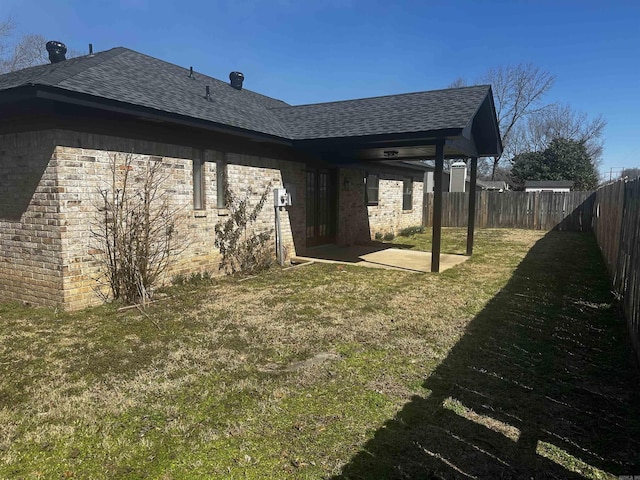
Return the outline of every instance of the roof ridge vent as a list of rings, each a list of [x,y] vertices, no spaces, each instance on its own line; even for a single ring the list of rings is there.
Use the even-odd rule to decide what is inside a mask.
[[[67,47],[62,42],[56,41],[50,41],[46,43],[46,49],[49,55],[49,59],[52,64],[61,62],[66,60]]]
[[[244,77],[243,73],[236,71],[232,71],[229,76],[230,80],[230,85],[234,88],[238,90],[242,90],[243,85]]]

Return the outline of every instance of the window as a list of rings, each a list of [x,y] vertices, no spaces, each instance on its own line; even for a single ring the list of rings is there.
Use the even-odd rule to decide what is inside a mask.
[[[366,179],[366,191],[365,200],[367,205],[377,205],[379,201],[379,176],[376,174],[367,174]]]
[[[226,184],[227,180],[227,161],[226,154],[222,154],[222,157],[216,160],[216,178],[217,206],[218,209],[222,209],[226,208],[225,193]]]
[[[403,180],[403,210],[411,210],[412,208],[413,182],[412,178],[406,176]]]
[[[205,204],[204,172],[204,156],[202,150],[194,150],[193,161],[193,192],[194,198],[193,200],[194,210],[205,210]]]

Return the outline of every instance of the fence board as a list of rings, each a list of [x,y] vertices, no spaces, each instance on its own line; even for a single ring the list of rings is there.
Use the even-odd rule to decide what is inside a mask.
[[[476,228],[517,228],[543,230],[557,229],[575,231],[591,231],[594,196],[593,192],[541,193],[511,192],[495,192],[481,191],[476,193]],[[443,226],[454,227],[467,227],[469,193],[454,192],[445,192],[443,196]],[[423,216],[423,226],[431,226],[433,203],[432,194],[426,194]]]
[[[631,181],[622,180],[600,188],[596,193],[594,231],[611,277],[613,289],[620,300],[627,323],[630,335],[640,361],[640,178]]]
[[[595,192],[541,193],[511,192],[476,192],[476,228],[518,228],[540,230],[593,231],[595,235],[611,278],[613,290],[619,298],[628,326],[633,345],[640,361],[640,178],[631,181],[623,180],[602,187]],[[443,226],[454,227],[467,227],[468,193],[443,193]],[[432,194],[426,194],[422,224],[430,227],[433,207]]]

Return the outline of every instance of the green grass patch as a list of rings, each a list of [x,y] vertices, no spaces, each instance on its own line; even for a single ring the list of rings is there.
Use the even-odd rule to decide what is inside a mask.
[[[183,279],[165,291],[168,296],[142,313],[134,310],[119,313],[113,305],[72,313],[0,303],[0,478],[195,478],[453,478],[468,475],[483,478],[517,478],[531,476],[609,478],[637,471],[640,464],[638,380],[622,320],[612,299],[599,253],[591,235],[505,230],[479,230],[473,259],[441,274],[419,274],[322,263],[241,280],[233,277]],[[443,252],[464,254],[467,232],[462,229],[443,229]],[[393,242],[428,251],[430,234],[414,233]]]

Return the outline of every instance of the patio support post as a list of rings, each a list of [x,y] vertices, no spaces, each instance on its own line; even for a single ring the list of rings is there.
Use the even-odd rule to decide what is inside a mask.
[[[436,144],[434,180],[433,215],[432,230],[432,253],[431,272],[439,272],[440,264],[441,237],[442,215],[443,172],[444,156],[444,142],[441,141]]]
[[[476,210],[476,196],[477,174],[477,157],[473,157],[470,159],[471,173],[469,192],[468,217],[467,246],[466,249],[466,256],[471,256],[473,252],[474,233]]]

